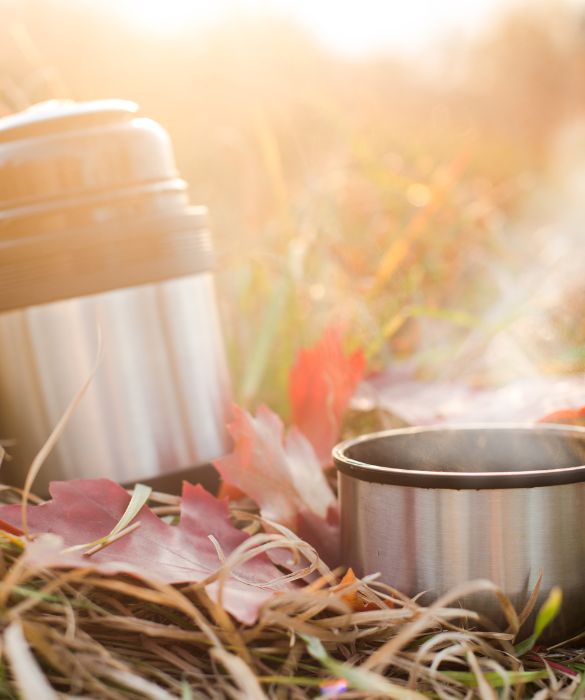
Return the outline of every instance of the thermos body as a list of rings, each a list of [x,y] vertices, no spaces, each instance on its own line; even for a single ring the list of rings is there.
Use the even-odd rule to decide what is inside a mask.
[[[3,479],[22,484],[28,466],[86,380],[95,372],[90,386],[40,473],[37,489],[42,492],[53,479],[106,477],[125,483],[160,478],[207,463],[227,450],[225,426],[231,393],[215,296],[211,241],[204,208],[188,207],[183,180],[177,179],[168,136],[154,121],[137,119],[119,103],[96,103],[97,108],[74,106],[65,117],[18,126],[11,139],[0,138],[0,440],[5,440],[10,458],[3,467]]]
[[[16,482],[55,426],[68,405],[95,368],[100,336],[103,350],[94,379],[41,472],[38,485],[43,491],[51,479],[106,477],[126,483],[158,477],[207,462],[225,451],[225,400],[229,386],[223,354],[222,340],[216,311],[212,276],[208,273],[185,278],[27,308],[0,315],[0,423],[3,435],[14,440],[8,451],[14,455],[20,476],[8,462],[5,467]]]

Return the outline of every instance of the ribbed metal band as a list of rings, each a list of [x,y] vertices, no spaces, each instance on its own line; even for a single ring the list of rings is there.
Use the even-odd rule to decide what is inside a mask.
[[[206,225],[202,225],[201,214],[187,214],[169,218],[136,220],[72,231],[65,231],[37,236],[18,237],[12,240],[0,239],[0,312],[71,298],[156,282],[206,271],[212,269],[214,261],[211,234]]]

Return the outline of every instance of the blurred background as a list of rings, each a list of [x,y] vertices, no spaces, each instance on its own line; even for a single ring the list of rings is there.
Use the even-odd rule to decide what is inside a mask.
[[[351,346],[363,345],[373,369],[406,364],[425,378],[470,377],[476,382],[493,382],[528,373],[579,372],[585,367],[585,288],[580,261],[585,225],[585,4],[569,1],[433,0],[264,0],[0,0],[0,115],[52,98],[91,99],[117,97],[138,101],[144,114],[161,122],[171,134],[181,175],[190,183],[192,201],[209,205],[218,253],[218,290],[237,399],[248,406],[264,400],[284,412],[287,369],[298,346],[314,341],[331,322],[342,328]]]

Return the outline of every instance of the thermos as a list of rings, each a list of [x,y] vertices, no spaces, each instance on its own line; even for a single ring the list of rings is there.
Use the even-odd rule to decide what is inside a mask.
[[[10,458],[2,465],[0,480],[22,483],[30,463],[94,367],[101,337],[102,355],[92,382],[40,474],[36,487],[42,492],[53,479],[107,477],[123,483],[168,478],[177,485],[182,473],[197,477],[197,469],[228,449],[225,428],[230,392],[214,290],[212,244],[205,208],[189,206],[185,182],[178,177],[169,136],[157,122],[137,116],[137,105],[119,99],[82,103],[52,102],[0,120],[0,441],[5,441]]]

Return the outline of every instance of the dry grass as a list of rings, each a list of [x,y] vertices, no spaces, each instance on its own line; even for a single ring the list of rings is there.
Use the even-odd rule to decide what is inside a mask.
[[[239,625],[207,597],[202,584],[176,587],[121,576],[108,579],[84,568],[63,572],[38,571],[28,565],[20,540],[3,533],[0,542],[2,624],[0,682],[0,697],[36,700],[63,697],[119,700],[132,698],[233,699],[288,698],[301,700],[333,692],[331,682],[340,679],[347,688],[337,698],[393,697],[407,700],[422,697],[459,698],[584,697],[583,651],[557,649],[542,655],[529,654],[519,659],[514,646],[514,632],[520,622],[514,613],[508,609],[509,632],[480,631],[478,616],[454,605],[463,591],[456,591],[426,608],[373,578],[355,582],[350,589],[341,587],[336,576],[319,560],[309,546],[288,534],[289,545],[308,561],[313,575],[294,592],[275,596],[252,628]],[[353,612],[344,598],[352,588],[380,609]],[[261,525],[255,514],[236,512],[238,523],[253,531]],[[173,513],[175,497],[155,496],[161,513]],[[498,593],[488,581],[465,585],[465,591],[490,588]],[[210,578],[219,580],[227,574],[225,566]],[[3,500],[15,500],[14,492],[6,488]]]

